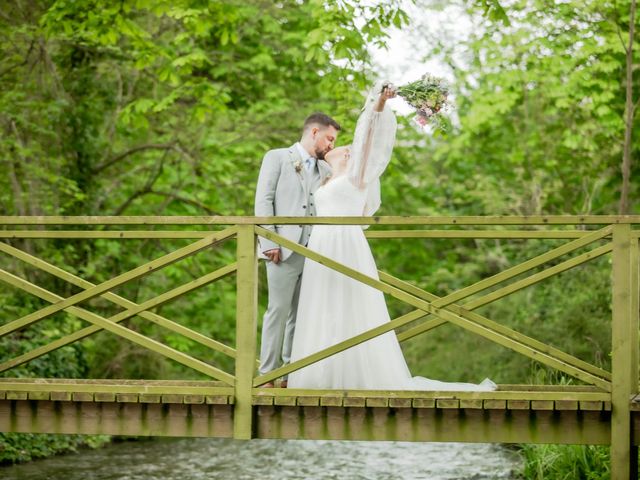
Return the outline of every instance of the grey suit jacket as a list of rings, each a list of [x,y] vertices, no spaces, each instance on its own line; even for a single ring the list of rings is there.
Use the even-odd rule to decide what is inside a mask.
[[[309,194],[314,192],[325,178],[331,174],[330,166],[324,160],[318,160],[317,165],[320,176],[317,182],[306,182],[304,167],[296,172],[296,164],[301,165],[302,159],[294,143],[291,147],[271,150],[266,153],[262,162],[256,190],[255,203],[255,216],[306,216],[315,210],[310,203]],[[292,241],[299,243],[304,229],[299,225],[265,225],[264,227],[277,233]],[[282,247],[264,238],[259,238],[259,253],[263,259],[262,252],[275,248],[281,248],[283,261],[291,255],[291,250]]]

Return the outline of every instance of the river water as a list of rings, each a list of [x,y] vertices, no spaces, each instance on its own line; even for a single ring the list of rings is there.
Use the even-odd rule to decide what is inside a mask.
[[[88,450],[24,464],[0,468],[0,479],[5,480],[184,480],[223,479],[227,480],[351,479],[364,480],[403,479],[453,480],[472,479],[515,479],[522,463],[516,453],[498,445],[442,443],[370,442],[254,440],[248,442],[224,439],[199,439],[170,439],[115,443],[96,450]]]

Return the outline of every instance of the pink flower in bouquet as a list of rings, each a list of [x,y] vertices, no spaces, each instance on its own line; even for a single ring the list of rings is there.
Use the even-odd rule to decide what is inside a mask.
[[[428,120],[426,116],[418,114],[417,116],[416,114],[415,120],[418,124],[424,127],[425,126],[428,124]]]

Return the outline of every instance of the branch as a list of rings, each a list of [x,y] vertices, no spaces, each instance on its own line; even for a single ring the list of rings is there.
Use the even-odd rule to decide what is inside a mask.
[[[131,155],[141,151],[154,149],[159,150],[176,150],[175,143],[170,143],[166,144],[146,144],[138,146],[126,151],[119,154],[115,156],[92,169],[91,174],[97,174],[109,167],[115,164]]]
[[[16,68],[21,67],[27,64],[28,62],[28,58],[25,58],[24,62],[17,63],[8,67],[0,72],[0,77],[1,77],[8,73]]]
[[[622,36],[622,33],[619,25],[617,24],[616,23],[616,28],[619,39],[623,48],[626,54],[630,53],[625,42]]]
[[[21,67],[25,65],[29,62],[29,58],[34,48],[35,39],[31,39],[28,50],[24,56],[24,60],[23,61],[10,66],[1,71],[0,72],[0,77],[1,77],[8,73],[12,70],[16,68]],[[19,50],[17,46],[15,48]]]
[[[120,216],[131,204],[134,200],[140,197],[149,192],[149,190],[146,186],[141,189],[137,191],[132,195],[124,202],[120,205],[113,214],[115,216]]]
[[[174,150],[181,154],[194,166],[198,164],[198,162],[192,153],[178,140],[176,143]]]
[[[155,173],[151,175],[143,187],[134,193],[118,207],[113,215],[120,216],[131,204],[134,200],[146,194],[151,192],[153,186],[158,179],[162,173],[165,159],[167,154],[165,153],[158,166]]]
[[[186,204],[194,206],[203,210],[209,215],[222,215],[216,212],[209,207],[207,205],[196,200],[181,196],[170,192],[166,192],[155,190],[151,190],[145,193],[148,193],[166,197]]]

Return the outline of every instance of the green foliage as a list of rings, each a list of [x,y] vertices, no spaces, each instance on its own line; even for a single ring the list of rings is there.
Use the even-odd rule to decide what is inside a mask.
[[[383,215],[609,214],[616,212],[623,129],[625,56],[618,33],[627,31],[629,3],[476,0],[468,9],[476,27],[462,47],[436,35],[425,35],[432,17],[410,17],[394,2],[257,1],[129,0],[118,2],[40,0],[8,3],[0,14],[0,169],[0,215],[251,215],[257,171],[265,150],[294,143],[305,115],[317,110],[328,112],[344,126],[338,143],[349,142],[371,71],[366,45],[384,45],[388,29],[409,24],[417,30],[416,49],[453,66],[454,116],[446,131],[424,136],[407,118],[399,118],[398,142],[383,181]],[[609,367],[610,265],[603,258],[480,309],[479,313],[604,368]],[[447,294],[555,247],[555,241],[441,240],[371,240],[378,267],[439,295]],[[478,381],[487,375],[499,382],[556,383],[570,381],[532,361],[447,325],[403,345],[413,373],[449,380]],[[112,335],[102,333],[12,370],[8,376],[128,378],[203,378],[197,374]],[[98,283],[187,244],[181,240],[24,241],[11,244],[92,282]],[[233,276],[156,309],[156,313],[227,344],[234,345],[235,294]],[[235,243],[228,242],[119,288],[116,293],[139,303],[225,265],[235,259]],[[0,360],[13,357],[87,325],[64,313],[0,340]],[[126,326],[231,372],[234,362],[146,320],[133,317]],[[77,288],[4,256],[2,267],[65,298],[78,292]],[[0,291],[0,322],[7,323],[47,304],[4,286]],[[96,298],[84,306],[108,318],[121,309]],[[17,437],[9,461],[19,458],[26,442],[41,445],[36,437]],[[389,299],[392,317],[407,312],[407,307]],[[419,1],[422,11],[442,7],[442,1]],[[638,198],[639,177],[632,177],[631,198]],[[261,300],[265,299],[263,270]]]
[[[449,162],[477,172],[503,171],[501,189],[507,191],[515,202],[505,205],[505,213],[614,213],[618,182],[612,182],[621,158],[623,128],[624,90],[621,79],[625,61],[617,30],[621,26],[614,20],[625,9],[609,10],[595,2],[582,6],[575,3],[550,5],[546,2],[517,2],[510,11],[519,21],[506,30],[499,26],[489,27],[485,33],[477,36],[470,45],[474,52],[474,65],[459,89],[474,92],[460,99],[461,135],[452,144],[463,143],[449,153]],[[484,151],[483,162],[468,162],[477,157],[480,151]]]
[[[437,28],[430,19],[415,19],[415,48],[424,46],[425,60],[436,56],[453,67],[454,121],[445,134],[417,138],[414,127],[401,119],[393,162],[385,173],[381,214],[406,215],[465,215],[614,214],[617,210],[624,109],[624,53],[617,31],[627,29],[629,3],[603,6],[600,2],[515,2],[505,7],[511,25],[491,18],[478,18],[477,8],[468,10],[475,26],[464,45],[453,45],[446,36],[446,28]],[[605,257],[482,308],[478,313],[607,369],[610,347],[610,265]],[[445,295],[558,246],[555,241],[449,240],[376,241],[372,242],[378,266],[439,295]],[[554,375],[527,359],[456,328],[446,325],[402,345],[414,373],[440,378],[475,381],[491,375],[497,382],[553,381]],[[407,312],[406,307],[389,300],[393,317]],[[441,8],[441,1],[424,1],[421,8]],[[459,351],[473,352],[472,361],[460,360]],[[631,187],[638,189],[637,178]]]
[[[523,445],[521,452],[525,462],[523,477],[528,480],[563,480],[567,479],[584,480],[606,480],[610,479],[609,448],[600,446],[568,445]]]
[[[0,170],[0,215],[245,215],[253,213],[254,186],[261,159],[268,148],[292,144],[299,136],[303,119],[314,110],[328,111],[348,129],[353,126],[369,70],[368,44],[383,45],[389,26],[401,27],[409,20],[396,2],[380,2],[263,1],[127,0],[119,2],[38,0],[31,2],[7,2],[0,13]],[[202,376],[110,334],[104,332],[5,372],[5,376],[65,378],[198,378]],[[14,241],[12,245],[96,284],[187,244],[183,241]],[[235,284],[232,276],[155,310],[159,314],[231,346],[235,343]],[[235,243],[229,242],[117,289],[117,294],[139,303],[235,260]],[[86,323],[62,313],[0,339],[0,361],[8,360],[85,327]],[[21,461],[75,448],[84,441],[74,437],[3,436],[4,461]],[[232,360],[143,319],[133,318],[124,325],[231,372]],[[0,323],[8,323],[48,304],[5,285],[0,291]],[[1,267],[64,298],[80,290],[5,255]],[[103,299],[93,299],[82,306],[108,318],[121,310]]]
[[[478,0],[474,3],[478,6],[481,7],[483,12],[484,16],[496,22],[499,22],[506,26],[512,25],[511,24],[507,13],[501,4],[499,0]]]
[[[0,20],[0,166],[10,175],[0,178],[0,214],[121,214],[138,215],[251,214],[257,168],[266,149],[296,141],[304,117],[316,109],[328,111],[347,127],[353,124],[366,80],[368,60],[367,43],[383,44],[388,26],[402,26],[408,19],[395,1],[364,5],[349,1],[340,3],[235,1],[204,3],[193,0],[151,2],[132,0],[105,5],[94,0],[60,2],[44,1],[12,4]],[[109,334],[101,334],[12,371],[18,375],[135,377],[196,375]],[[100,282],[161,255],[187,242],[132,241],[16,242],[16,246],[94,282]],[[234,344],[234,296],[232,280],[226,280],[158,309],[158,313],[228,344]],[[172,265],[163,271],[122,287],[117,293],[138,302],[185,283],[235,259],[234,243]],[[67,315],[60,315],[3,340],[3,357],[9,358],[76,330],[80,324]],[[127,326],[232,370],[232,361],[141,319],[131,319]],[[12,291],[0,292],[3,322],[47,304]],[[64,297],[79,290],[9,259],[9,270]],[[108,317],[120,310],[97,298],[88,303],[94,311]],[[365,21],[363,29],[356,28],[355,21]]]
[[[383,181],[384,212],[393,214],[456,215],[617,214],[623,134],[625,52],[620,37],[627,39],[629,3],[520,1],[482,2],[468,10],[473,27],[464,45],[452,43],[444,28],[427,18],[417,21],[414,42],[417,49],[426,51],[425,60],[436,56],[452,68],[455,117],[446,134],[417,142],[411,127],[402,123],[394,160]],[[610,367],[610,263],[604,257],[480,309],[478,313],[604,368]],[[376,258],[380,266],[439,295],[447,294],[552,248],[556,241],[433,241],[374,244]],[[451,326],[444,326],[402,345],[413,373],[450,380],[479,381],[487,375],[500,383],[578,383],[536,363]],[[608,478],[608,459],[600,447],[526,447],[528,478]],[[444,2],[424,1],[421,8],[440,8]],[[406,311],[401,305],[391,304],[394,317]],[[636,100],[640,81],[637,71],[633,74]],[[634,45],[634,64],[640,57],[637,39]],[[500,12],[503,5],[510,24],[506,25]],[[630,187],[637,194],[639,185],[637,176]],[[638,159],[639,147],[633,143],[633,159]],[[478,18],[479,9],[488,16]],[[463,9],[468,2],[457,2]]]
[[[58,454],[74,452],[81,448],[98,448],[110,440],[110,436],[98,435],[89,436],[77,435],[20,434],[10,434],[0,433],[0,464],[21,463]]]

